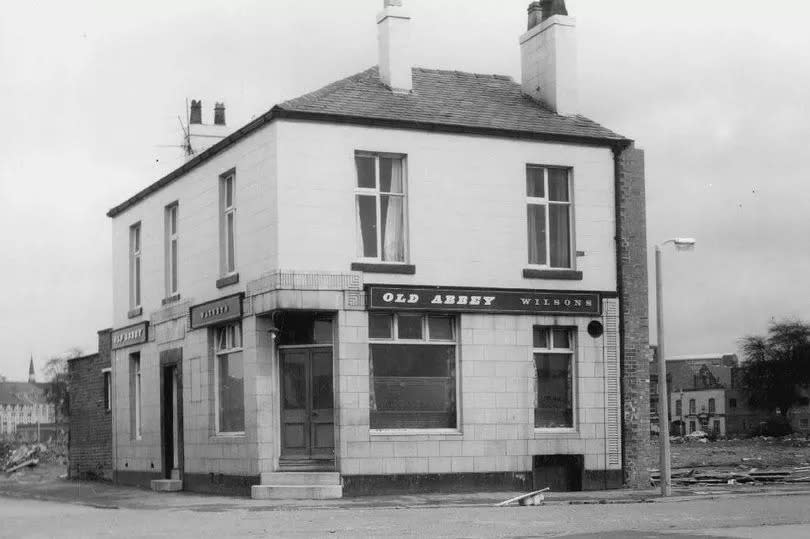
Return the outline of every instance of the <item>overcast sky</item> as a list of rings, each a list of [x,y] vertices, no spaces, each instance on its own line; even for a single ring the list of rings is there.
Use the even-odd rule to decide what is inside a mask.
[[[47,358],[75,346],[94,353],[97,330],[111,325],[111,227],[106,211],[181,163],[180,149],[161,147],[182,142],[177,115],[184,115],[185,99],[202,98],[206,114],[216,100],[225,100],[229,127],[237,128],[283,99],[294,97],[376,64],[376,15],[383,0],[306,1],[294,0],[142,0],[132,2],[46,0],[5,5],[0,20],[0,232],[0,335],[0,373],[12,379],[25,379],[30,354],[40,369]],[[582,113],[635,141],[646,150],[648,237],[650,245],[674,236],[695,236],[699,245],[693,254],[664,252],[668,355],[736,350],[737,337],[764,330],[771,317],[798,316],[810,320],[810,205],[808,180],[810,58],[809,3],[804,1],[708,0],[568,0],[569,13],[577,18]],[[509,75],[519,80],[519,35],[525,31],[527,0],[404,0],[413,17],[414,65]]]

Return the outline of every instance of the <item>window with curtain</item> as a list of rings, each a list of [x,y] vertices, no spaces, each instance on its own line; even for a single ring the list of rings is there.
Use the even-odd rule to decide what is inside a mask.
[[[570,177],[570,169],[528,165],[526,169],[526,181],[528,240],[528,264],[553,268],[569,268],[573,267],[572,246],[572,213]]]
[[[406,190],[404,157],[399,155],[356,153],[355,161],[357,175],[356,198],[358,256],[363,259],[385,262],[405,262],[406,254]]]
[[[244,433],[244,380],[242,354],[242,341],[241,324],[237,322],[214,328],[216,359],[216,390],[217,400],[216,407],[217,433]]]
[[[451,316],[414,313],[369,313],[370,361],[370,428],[375,429],[432,429],[457,427],[456,386],[456,362],[455,319]]]

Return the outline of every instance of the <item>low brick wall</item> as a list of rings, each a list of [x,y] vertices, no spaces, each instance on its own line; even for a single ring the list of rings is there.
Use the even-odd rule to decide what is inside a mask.
[[[99,331],[99,353],[73,359],[68,362],[68,379],[70,400],[69,459],[68,474],[70,478],[112,480],[112,416],[105,406],[105,379],[103,371],[110,368],[110,330]]]

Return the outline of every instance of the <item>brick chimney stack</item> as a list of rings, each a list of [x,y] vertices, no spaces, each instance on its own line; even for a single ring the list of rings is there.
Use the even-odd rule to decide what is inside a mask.
[[[412,78],[412,68],[410,52],[410,17],[402,5],[402,0],[384,0],[384,9],[377,15],[378,39],[378,52],[379,72],[381,81],[392,89],[393,93],[408,93],[413,89]]]
[[[222,126],[226,125],[225,116],[225,107],[224,103],[216,102],[214,109],[214,125],[222,125]]]
[[[192,100],[190,107],[189,124],[202,124],[202,100]]]
[[[562,115],[574,115],[578,113],[577,59],[575,30],[576,22],[573,17],[569,17],[564,0],[543,0],[530,3],[528,9],[528,31],[520,37],[522,70],[521,81],[524,93],[545,104],[555,112]]]

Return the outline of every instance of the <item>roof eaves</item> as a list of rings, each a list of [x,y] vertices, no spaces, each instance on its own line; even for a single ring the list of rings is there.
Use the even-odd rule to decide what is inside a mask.
[[[545,141],[595,146],[603,146],[622,149],[632,144],[634,140],[618,135],[612,137],[565,134],[549,132],[506,129],[494,127],[483,127],[452,123],[432,122],[363,116],[358,116],[321,112],[305,111],[278,107],[274,118],[324,122],[391,128],[400,128],[458,134],[465,134]]]
[[[278,107],[273,107],[269,111],[240,128],[198,155],[120,204],[110,209],[106,215],[111,218],[117,216],[143,199],[199,166],[266,124],[271,122]]]

